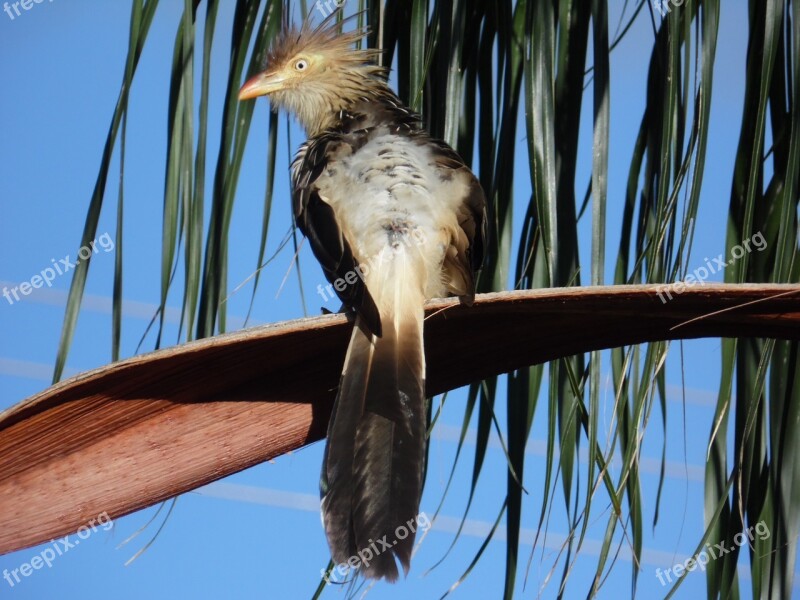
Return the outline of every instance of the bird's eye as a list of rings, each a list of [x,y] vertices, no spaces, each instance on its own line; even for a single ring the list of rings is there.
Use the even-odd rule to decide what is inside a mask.
[[[299,59],[295,64],[295,69],[298,71],[302,71],[306,70],[308,66],[308,62],[304,59]]]

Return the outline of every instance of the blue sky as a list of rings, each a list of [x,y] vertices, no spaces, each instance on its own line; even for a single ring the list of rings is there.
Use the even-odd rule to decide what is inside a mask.
[[[0,257],[0,288],[18,286],[69,254],[74,258],[124,66],[130,7],[128,2],[46,0],[13,18],[0,11]],[[129,567],[123,564],[153,536],[162,517],[121,550],[115,547],[149,521],[155,507],[116,520],[109,532],[100,528],[53,562],[12,586],[0,579],[0,598],[37,599],[63,593],[86,598],[196,597],[279,598],[310,597],[328,557],[318,513],[317,483],[323,445],[319,443],[182,496],[155,543]],[[123,357],[132,355],[158,300],[167,92],[173,39],[183,2],[163,1],[155,18],[131,95],[127,153]],[[703,468],[719,373],[719,340],[696,340],[672,347],[668,364],[667,479],[658,526],[648,531],[638,593],[659,596],[665,592],[654,573],[692,554],[703,524]],[[481,477],[466,531],[444,563],[425,574],[445,554],[465,506],[474,445],[468,444],[457,467],[455,481],[438,520],[418,550],[409,578],[397,585],[378,584],[370,593],[377,598],[439,597],[468,566],[500,508],[505,490],[505,458],[495,437]],[[735,0],[724,3],[717,60],[708,162],[690,270],[722,251],[732,168],[741,112],[746,34],[746,2]],[[70,281],[66,274],[15,303],[0,297],[0,410],[48,387]],[[649,19],[642,18],[612,55],[612,78],[607,279],[612,275],[624,187],[644,96],[644,84],[652,37]],[[254,272],[260,232],[268,103],[258,101],[234,213],[229,283],[231,291]],[[67,367],[70,375],[110,361],[110,304],[113,258],[100,239],[86,290],[86,300]],[[251,325],[317,314],[322,301],[313,291],[324,278],[306,247],[300,254],[307,307],[303,306],[289,248],[264,269]],[[429,471],[421,509],[432,517],[450,473],[462,416],[464,393],[450,394],[431,443]],[[527,561],[541,505],[546,413],[537,412],[526,461],[522,559]],[[272,255],[289,227],[288,158],[303,138],[302,131],[282,118],[275,201],[266,255]],[[462,599],[492,597],[502,589],[505,549],[504,537],[499,534],[467,581],[456,592]],[[567,528],[560,499],[555,502],[545,542],[536,547],[524,596],[536,595],[545,582]],[[572,591],[584,596],[595,570],[597,548],[607,521],[607,505],[596,504],[588,539],[571,576]],[[646,523],[652,521],[661,447],[660,416],[655,413],[641,452]],[[221,53],[212,64],[211,122],[219,121],[226,73]],[[630,563],[624,551],[602,595],[630,594]],[[589,176],[591,155],[591,86],[587,92],[580,181]],[[246,286],[228,299],[232,328],[241,326],[252,288]],[[0,557],[0,571],[16,569],[51,546],[47,544]],[[227,48],[233,5],[225,3],[219,13],[217,49]],[[706,589],[703,574],[691,573],[677,597],[695,597]],[[102,213],[98,234],[108,233],[113,244],[114,192]],[[520,162],[517,169],[517,198],[528,198],[527,166]],[[601,399],[601,427],[609,427],[614,397],[612,392]],[[560,566],[541,595],[555,597]],[[215,160],[219,134],[212,132],[209,141],[209,161]],[[498,400],[498,421],[505,423],[504,401]],[[614,5],[611,16],[612,32],[620,9]],[[749,597],[749,580],[742,579],[744,597]],[[343,591],[336,587],[325,592],[328,598]],[[687,388],[685,408],[681,403],[682,384]],[[581,226],[588,243],[588,218]],[[169,305],[179,307],[177,294]]]

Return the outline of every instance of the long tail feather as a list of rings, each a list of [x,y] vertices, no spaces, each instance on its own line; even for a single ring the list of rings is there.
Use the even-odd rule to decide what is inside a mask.
[[[373,289],[380,290],[375,299],[380,312],[383,334],[380,339],[369,333],[361,319],[357,319],[346,358],[339,390],[329,427],[321,483],[323,522],[334,562],[342,564],[357,556],[360,570],[366,577],[394,581],[398,578],[397,559],[407,574],[415,537],[414,532],[423,484],[426,424],[424,397],[423,302],[422,286],[415,284],[421,275],[408,265],[408,255],[401,252],[388,261],[383,273],[373,275]]]

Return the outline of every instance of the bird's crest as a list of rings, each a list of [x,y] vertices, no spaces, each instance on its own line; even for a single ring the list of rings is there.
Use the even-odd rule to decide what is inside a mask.
[[[337,9],[315,26],[310,15],[299,28],[285,20],[281,31],[275,38],[265,59],[264,70],[280,68],[285,62],[302,52],[321,54],[346,65],[351,66],[374,64],[381,51],[377,49],[355,49],[354,45],[370,33],[368,26],[359,26],[350,31],[343,31],[342,27],[365,13],[365,10],[343,19],[337,19],[341,10]]]

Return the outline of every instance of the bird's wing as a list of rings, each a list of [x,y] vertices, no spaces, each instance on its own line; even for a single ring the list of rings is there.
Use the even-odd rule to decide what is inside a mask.
[[[336,219],[333,208],[321,197],[316,181],[325,171],[329,162],[342,152],[352,151],[352,147],[343,140],[341,135],[330,133],[308,141],[301,148],[292,164],[293,196],[293,208],[297,225],[309,241],[314,255],[320,263],[326,277],[344,304],[357,312],[364,320],[369,330],[377,336],[381,336],[381,325],[379,313],[374,301],[359,274],[359,265]],[[336,281],[347,283],[336,286]]]
[[[464,283],[465,291],[458,290],[458,285],[453,286],[452,292],[461,296],[463,301],[470,305],[474,299],[475,289],[475,273],[481,269],[484,260],[487,234],[487,210],[486,199],[480,183],[458,154],[447,143],[430,138],[427,142],[430,146],[436,168],[440,170],[442,178],[459,177],[465,182],[463,199],[456,209],[458,222],[461,232],[454,241],[455,256],[448,254],[445,258],[444,270],[451,281]]]

